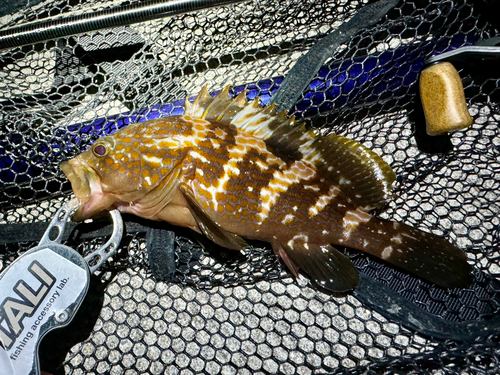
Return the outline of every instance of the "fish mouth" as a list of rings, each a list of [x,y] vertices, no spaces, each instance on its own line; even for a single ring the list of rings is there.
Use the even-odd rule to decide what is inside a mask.
[[[109,208],[111,204],[108,197],[103,193],[100,180],[96,173],[89,167],[88,167],[75,158],[60,164],[61,169],[70,182],[75,196],[78,200],[80,204],[72,218],[75,221],[79,222],[90,218],[94,216],[98,213]]]

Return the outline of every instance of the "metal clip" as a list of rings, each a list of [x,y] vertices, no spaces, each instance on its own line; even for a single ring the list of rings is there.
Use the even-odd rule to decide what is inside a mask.
[[[89,255],[84,258],[89,265],[89,268],[92,274],[110,257],[115,253],[118,247],[122,237],[123,231],[123,222],[120,214],[118,210],[109,211],[113,221],[113,231],[108,241],[101,248]]]
[[[121,240],[124,226],[121,216],[118,210],[112,210],[110,213],[113,223],[113,231],[108,241],[100,248],[94,252],[88,255],[84,259],[88,263],[91,274],[93,273],[113,255],[117,250]],[[49,246],[54,243],[61,243],[65,228],[69,218],[77,208],[71,201],[63,205],[58,211],[57,211],[40,241],[39,246]],[[58,232],[56,238],[53,240],[49,238],[54,235],[54,228],[58,228]]]

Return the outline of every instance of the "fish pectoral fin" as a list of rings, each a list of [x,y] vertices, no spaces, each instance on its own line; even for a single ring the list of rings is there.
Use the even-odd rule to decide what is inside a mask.
[[[345,256],[328,244],[314,244],[291,240],[286,244],[273,244],[274,250],[283,260],[295,276],[298,268],[304,271],[309,277],[312,282],[321,288],[335,292],[345,292],[353,289],[359,284],[359,274],[350,259]]]
[[[158,182],[156,186],[143,197],[140,201],[141,205],[145,207],[154,211],[158,211],[164,208],[171,200],[175,194],[179,183],[179,178],[183,172],[181,162],[170,171],[168,175]]]
[[[231,233],[225,230],[207,214],[199,204],[188,186],[184,184],[180,184],[179,188],[183,194],[188,204],[188,208],[196,221],[202,233],[209,239],[215,243],[226,248],[237,250],[240,250],[248,246],[247,242],[241,237],[233,233]]]

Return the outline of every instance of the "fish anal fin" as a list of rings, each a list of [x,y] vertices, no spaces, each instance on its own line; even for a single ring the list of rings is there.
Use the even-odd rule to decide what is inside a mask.
[[[225,230],[206,213],[196,200],[190,188],[184,184],[180,184],[179,187],[185,198],[189,209],[202,233],[208,238],[215,243],[226,248],[237,250],[240,250],[248,246],[247,242],[241,237],[233,233],[231,233]]]
[[[312,282],[319,287],[332,292],[345,292],[353,289],[359,284],[359,276],[358,272],[351,261],[338,251],[328,244],[315,244],[303,242],[299,240],[292,240],[285,243],[280,243],[278,248],[277,244],[273,245],[275,250],[281,257],[287,266],[294,275],[297,275],[297,270],[300,269],[304,271]]]

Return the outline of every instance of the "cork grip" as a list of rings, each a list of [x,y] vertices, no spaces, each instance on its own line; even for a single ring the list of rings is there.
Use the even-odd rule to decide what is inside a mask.
[[[473,120],[468,111],[462,82],[458,73],[452,64],[448,62],[442,62],[424,69],[421,74],[420,79],[420,92],[421,100],[426,120],[426,129],[428,134],[432,136],[463,129],[470,126]]]

